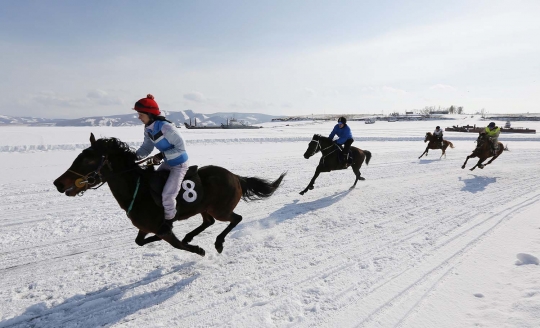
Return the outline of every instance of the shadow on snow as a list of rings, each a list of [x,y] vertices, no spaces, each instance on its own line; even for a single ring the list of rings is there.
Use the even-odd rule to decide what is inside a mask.
[[[341,200],[354,189],[347,189],[347,190],[339,192],[333,195],[329,196],[309,202],[299,203],[299,199],[293,200],[290,204],[286,204],[281,208],[271,213],[266,217],[259,220],[239,225],[236,232],[231,237],[236,238],[243,235],[245,229],[257,227],[258,228],[269,228],[282,222],[296,218],[299,215],[314,211],[333,205]]]
[[[460,190],[474,193],[481,192],[485,190],[488,185],[496,182],[497,177],[482,177],[474,175],[474,177],[473,178],[463,179],[459,176],[459,180],[465,183],[464,187]]]
[[[165,276],[176,274],[183,269],[192,266],[195,262],[190,262],[173,268],[171,272],[162,274],[160,269],[152,271],[140,281],[125,285],[112,288],[108,287],[82,295],[76,295],[66,300],[62,303],[49,308],[43,303],[38,303],[27,308],[20,316],[1,322],[0,327],[10,327],[14,326],[21,327],[67,327],[89,327],[108,326],[121,321],[126,317],[143,309],[152,307],[169,299],[182,290],[193,281],[198,278],[199,274],[195,274],[178,281],[172,277],[173,284],[161,289],[156,289],[150,286]],[[142,287],[146,292],[126,297],[126,293],[131,294],[137,287]]]
[[[438,162],[442,160],[438,159],[420,159],[419,162],[419,164],[429,164],[433,162]]]

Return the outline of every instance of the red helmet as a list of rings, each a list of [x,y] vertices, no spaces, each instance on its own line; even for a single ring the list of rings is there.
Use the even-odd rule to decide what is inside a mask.
[[[158,105],[154,99],[154,95],[148,94],[146,98],[143,98],[136,102],[134,107],[133,109],[139,112],[141,112],[155,115],[157,116],[161,114]]]

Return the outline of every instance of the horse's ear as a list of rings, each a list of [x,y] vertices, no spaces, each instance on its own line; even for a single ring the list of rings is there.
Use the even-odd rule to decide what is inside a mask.
[[[93,146],[95,144],[96,140],[94,135],[92,134],[94,133],[91,133],[90,140],[91,146]]]

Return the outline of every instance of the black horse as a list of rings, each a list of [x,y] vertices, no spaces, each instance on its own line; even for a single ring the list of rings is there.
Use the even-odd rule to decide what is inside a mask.
[[[125,210],[133,225],[140,229],[135,241],[140,246],[163,239],[174,247],[204,256],[205,252],[202,248],[189,244],[193,238],[210,226],[217,220],[230,222],[226,229],[216,238],[215,245],[217,251],[221,254],[226,235],[242,220],[242,216],[232,212],[242,197],[245,201],[269,198],[280,185],[285,175],[285,172],[276,180],[272,182],[255,177],[240,177],[221,167],[215,166],[203,166],[197,171],[195,166],[190,168],[201,185],[184,185],[178,197],[177,215],[173,220],[183,220],[200,213],[203,219],[203,224],[187,234],[181,242],[170,229],[166,233],[145,238],[148,233],[157,234],[164,223],[164,211],[160,200],[155,202],[151,185],[162,172],[154,172],[153,166],[144,170],[136,163],[137,157],[127,144],[115,138],[107,138],[96,140],[92,133],[90,138],[91,146],[81,152],[67,171],[54,181],[57,190],[69,196],[81,194],[90,189],[96,189],[104,183],[108,183],[111,191],[121,208]],[[196,189],[200,191],[197,196]]]
[[[320,151],[322,155],[321,159],[313,177],[308,185],[300,194],[303,195],[309,190],[313,190],[315,181],[321,172],[329,172],[335,170],[347,169],[350,164],[355,174],[355,181],[351,189],[355,187],[358,180],[365,180],[365,178],[361,177],[360,168],[365,159],[366,165],[368,165],[372,155],[371,152],[354,147],[350,147],[349,159],[350,163],[346,163],[341,160],[342,156],[342,148],[330,139],[319,134],[315,134],[309,144],[304,156],[307,159],[314,155]]]

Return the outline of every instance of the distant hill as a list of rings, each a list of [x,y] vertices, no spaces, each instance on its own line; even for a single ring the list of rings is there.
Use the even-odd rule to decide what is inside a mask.
[[[142,124],[135,112],[129,114],[106,116],[100,116],[86,117],[74,119],[52,119],[25,117],[16,117],[0,115],[0,126],[13,125],[44,126],[133,126]],[[238,113],[234,112],[226,113],[202,114],[196,113],[191,110],[176,112],[164,112],[167,118],[178,126],[183,126],[185,122],[195,124],[196,119],[197,125],[210,126],[219,126],[227,123],[227,119],[234,118],[239,121],[242,121],[252,125],[271,121],[279,116],[256,113]]]

